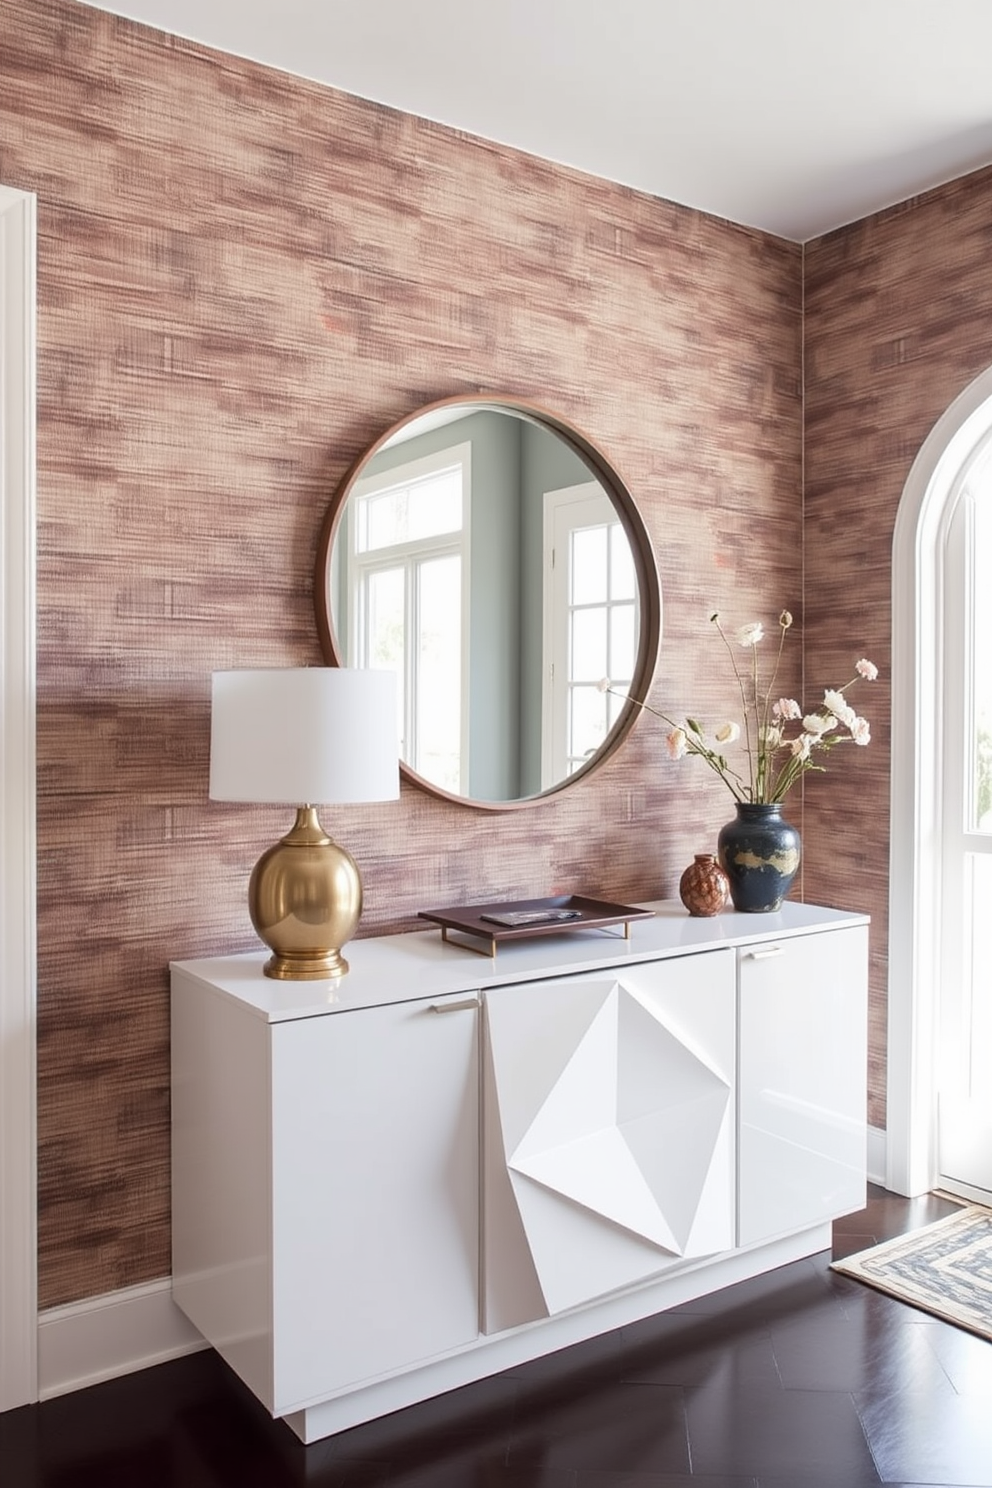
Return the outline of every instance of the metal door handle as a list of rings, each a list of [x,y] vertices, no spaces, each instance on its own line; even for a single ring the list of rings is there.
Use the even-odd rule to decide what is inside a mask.
[[[445,1013],[479,1008],[481,1004],[478,998],[463,999],[430,1004],[430,1011],[437,1013]]]
[[[780,945],[775,945],[759,950],[753,950],[745,952],[745,959],[761,960],[774,958],[782,954],[784,948]]]

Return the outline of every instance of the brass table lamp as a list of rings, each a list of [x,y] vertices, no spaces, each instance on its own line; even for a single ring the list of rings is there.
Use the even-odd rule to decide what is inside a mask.
[[[399,794],[399,758],[396,678],[391,672],[315,667],[226,671],[213,673],[209,796],[213,800],[289,804],[297,807],[294,827],[257,861],[249,882],[249,910],[255,930],[274,953],[262,968],[267,976],[283,979],[340,978],[349,969],[340,949],[354,934],[362,909],[362,885],[355,859],[322,830],[315,805],[395,800]]]

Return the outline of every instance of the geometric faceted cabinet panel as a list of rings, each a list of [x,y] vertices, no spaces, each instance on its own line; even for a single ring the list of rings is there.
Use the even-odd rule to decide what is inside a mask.
[[[732,953],[631,967],[622,973],[492,989],[486,996],[484,1203],[484,1325],[488,1333],[565,1309],[734,1244],[733,1076],[735,1039],[735,971]]]

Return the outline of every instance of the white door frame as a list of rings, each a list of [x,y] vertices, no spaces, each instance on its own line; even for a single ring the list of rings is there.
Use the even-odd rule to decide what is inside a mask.
[[[35,575],[36,197],[0,185],[0,840],[0,1192],[0,1411],[37,1399],[36,1036],[36,606]]]
[[[975,379],[938,420],[913,463],[898,509],[893,538],[892,587],[892,692],[886,1168],[886,1187],[910,1196],[929,1191],[936,1178],[936,1069],[939,966],[941,768],[939,714],[942,693],[940,564],[939,554],[943,513],[954,481],[992,419],[992,367]]]

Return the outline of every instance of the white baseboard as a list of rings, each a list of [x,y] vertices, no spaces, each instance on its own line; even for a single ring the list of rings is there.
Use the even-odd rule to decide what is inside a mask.
[[[43,1312],[38,1319],[38,1368],[39,1398],[44,1400],[207,1348],[204,1338],[172,1301],[170,1278],[121,1290]],[[867,1165],[869,1182],[884,1185],[886,1168],[886,1131],[869,1127],[867,1137]]]
[[[887,1145],[885,1129],[874,1128],[869,1126],[867,1134],[867,1172],[869,1182],[885,1187],[886,1182]]]
[[[44,1311],[38,1318],[38,1395],[42,1401],[206,1348],[206,1342],[171,1299],[171,1281],[167,1278]]]

